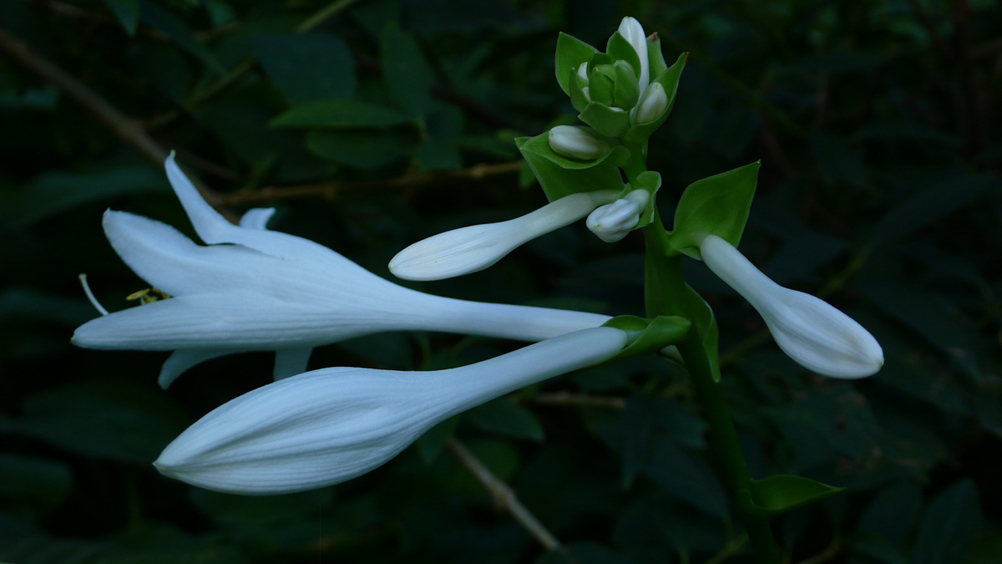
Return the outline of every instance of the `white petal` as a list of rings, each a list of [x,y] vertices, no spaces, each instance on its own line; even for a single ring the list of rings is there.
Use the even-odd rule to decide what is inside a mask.
[[[635,18],[629,17],[624,17],[618,31],[633,47],[637,53],[640,61],[640,74],[638,80],[639,91],[643,93],[646,89],[650,81],[650,65],[648,55],[648,47],[646,35],[641,25]]]
[[[172,353],[162,367],[158,380],[160,387],[165,390],[182,374],[196,365],[209,360],[234,353],[236,351],[228,350],[204,349],[193,349],[189,350],[179,350]]]
[[[498,223],[471,226],[439,234],[411,245],[397,254],[389,263],[389,269],[397,277],[410,280],[439,280],[482,270],[494,264],[514,249],[528,241],[584,217],[597,206],[613,200],[617,191],[600,191],[574,194],[566,196],[520,218]]]
[[[816,373],[839,378],[859,378],[869,376],[879,371],[884,361],[881,347],[874,337],[853,319],[815,296],[788,289],[778,285],[762,273],[728,242],[716,236],[708,235],[701,244],[700,249],[704,261],[711,270],[752,304],[763,318],[780,348],[795,361]]]
[[[275,208],[255,208],[249,210],[241,217],[239,225],[241,227],[250,229],[267,230],[267,224],[276,211]]]
[[[625,197],[595,209],[588,217],[586,221],[586,227],[605,242],[610,243],[620,241],[632,230],[638,225],[640,218],[649,198],[649,193],[645,190],[633,190]]]
[[[582,127],[562,125],[553,127],[548,133],[548,142],[551,149],[558,154],[567,158],[583,160],[594,160],[608,153],[611,148],[609,144],[593,135],[590,130]]]
[[[302,373],[306,371],[313,348],[311,347],[301,348],[285,349],[276,351],[276,358],[273,373],[273,377],[276,381]]]
[[[345,368],[312,371],[258,388],[219,407],[191,426],[166,448],[154,465],[164,474],[207,489],[244,494],[276,494],[318,488],[348,480],[384,464],[432,426],[455,413],[531,383],[597,363],[614,355],[626,344],[626,333],[612,328],[596,328],[550,340],[484,362],[457,369],[421,373]]]

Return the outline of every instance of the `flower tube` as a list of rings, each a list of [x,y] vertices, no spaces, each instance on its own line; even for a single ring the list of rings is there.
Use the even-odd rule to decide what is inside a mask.
[[[503,222],[470,226],[438,234],[408,246],[390,260],[389,269],[397,277],[409,280],[437,280],[449,278],[482,270],[494,264],[517,247],[537,237],[585,217],[598,206],[613,201],[618,192],[610,190],[572,194],[554,201],[524,216]]]
[[[264,229],[272,210],[250,210],[239,226],[231,224],[206,203],[170,156],[166,163],[167,174],[199,237],[209,246],[198,245],[167,224],[124,212],[106,211],[103,222],[108,241],[126,264],[144,280],[172,297],[98,317],[78,327],[72,339],[77,346],[98,349],[175,351],[165,363],[159,378],[164,388],[188,368],[215,357],[240,352],[264,350],[276,351],[275,377],[280,378],[304,371],[313,347],[383,331],[406,330],[442,331],[534,341],[600,325],[609,317],[573,311],[464,301],[429,295],[399,286],[372,274],[330,249],[303,238]]]
[[[167,446],[154,465],[163,474],[203,488],[239,494],[280,494],[324,487],[354,478],[386,463],[434,425],[458,413],[525,386],[609,359],[628,343],[625,331],[601,326],[553,338],[489,360],[459,368],[426,372],[407,372],[354,368],[335,368],[312,371],[258,388],[217,408],[192,425]]]
[[[875,338],[853,319],[817,297],[780,286],[762,273],[731,244],[717,236],[707,235],[700,245],[703,260],[712,271],[747,300],[760,313],[779,347],[796,362],[817,373],[838,378],[861,378],[877,373],[884,363],[882,350]]]

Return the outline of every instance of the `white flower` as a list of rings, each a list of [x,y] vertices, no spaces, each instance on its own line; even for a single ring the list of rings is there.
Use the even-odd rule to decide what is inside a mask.
[[[553,127],[548,134],[549,146],[554,152],[564,157],[581,160],[595,160],[609,152],[611,148],[609,144],[591,134],[589,130],[583,127],[562,125]]]
[[[711,270],[746,299],[760,313],[780,348],[796,362],[817,373],[838,378],[862,378],[876,373],[883,365],[883,351],[873,336],[854,320],[817,297],[780,286],[763,274],[728,242],[714,235],[708,235],[699,246],[703,260]]]
[[[276,379],[304,371],[313,347],[375,332],[401,330],[445,331],[534,341],[603,324],[608,316],[562,310],[472,302],[434,296],[403,288],[372,274],[332,250],[303,238],[263,229],[273,210],[250,210],[238,226],[228,222],[207,204],[170,157],[166,163],[167,174],[199,237],[210,246],[199,246],[167,224],[129,213],[106,211],[103,225],[111,245],[129,267],[150,284],[173,297],[99,317],[77,328],[72,341],[78,346],[98,349],[175,350],[161,370],[160,383],[165,387],[187,369],[205,360],[232,353],[256,350],[277,351],[275,373]]]
[[[652,122],[661,117],[667,107],[668,100],[663,86],[657,82],[653,82],[647,89],[638,103],[634,111],[634,122],[637,124],[643,124]]]
[[[521,217],[502,222],[470,226],[438,234],[413,244],[399,252],[389,263],[389,270],[397,277],[410,280],[438,280],[475,272],[491,266],[517,247],[532,239],[583,218],[598,206],[612,201],[617,194],[615,190],[572,194],[559,199]]]
[[[646,190],[639,189],[628,193],[625,197],[595,209],[587,218],[586,224],[589,229],[605,242],[610,243],[616,242],[622,239],[638,225],[641,213],[646,206],[650,195]]]
[[[641,25],[635,18],[629,17],[624,17],[618,30],[621,35],[631,44],[638,55],[640,63],[640,74],[638,80],[638,89],[642,94],[646,90],[650,81],[650,65],[648,55],[648,45],[646,35]]]
[[[561,336],[479,363],[455,369],[426,372],[403,372],[355,368],[335,368],[312,371],[258,388],[219,407],[200,419],[170,444],[154,464],[162,474],[208,489],[241,494],[274,494],[294,492],[336,484],[364,474],[387,462],[437,423],[460,412],[530,384],[607,360],[621,350],[627,342],[626,332],[602,326]]]

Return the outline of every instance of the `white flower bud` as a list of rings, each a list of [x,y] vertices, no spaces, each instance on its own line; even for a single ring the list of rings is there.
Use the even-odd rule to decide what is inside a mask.
[[[390,260],[389,269],[397,277],[410,280],[439,280],[479,271],[492,265],[519,246],[532,239],[583,218],[597,206],[612,201],[618,192],[610,190],[570,194],[519,218],[497,223],[470,226],[442,233],[415,243],[404,249]]]
[[[579,80],[579,84],[583,87],[589,85],[588,68],[588,63],[584,61],[579,67],[577,71],[577,75]]]
[[[646,35],[641,25],[635,18],[629,17],[625,17],[622,21],[618,31],[633,47],[638,55],[640,63],[640,72],[638,80],[638,88],[640,92],[644,92],[648,86],[650,79],[650,67],[648,55],[648,47]]]
[[[611,148],[609,144],[602,140],[597,138],[584,128],[575,126],[556,126],[549,131],[548,137],[550,148],[559,155],[570,158],[582,160],[594,160],[606,154]]]
[[[646,190],[641,189],[632,191],[625,197],[609,204],[597,208],[587,217],[586,224],[588,229],[605,242],[609,243],[618,242],[638,225],[641,213],[647,205],[649,194]]]
[[[650,123],[661,117],[667,107],[668,99],[663,86],[659,82],[655,82],[649,86],[636,106],[635,116],[635,124],[641,124]]]
[[[762,316],[779,347],[796,362],[817,373],[838,378],[859,378],[872,375],[882,367],[884,361],[881,347],[872,335],[853,319],[817,297],[780,286],[763,274],[728,242],[714,235],[708,235],[699,246],[703,260],[710,269],[747,300]]]

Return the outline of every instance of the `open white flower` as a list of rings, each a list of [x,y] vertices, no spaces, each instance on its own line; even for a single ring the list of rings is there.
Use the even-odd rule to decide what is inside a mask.
[[[574,194],[563,197],[521,217],[502,222],[470,226],[438,234],[413,244],[399,252],[389,263],[389,270],[397,277],[410,280],[437,280],[449,278],[482,270],[494,264],[517,247],[537,237],[585,217],[598,206],[613,201],[618,191],[609,190]]]
[[[162,474],[208,489],[241,494],[281,494],[317,488],[342,482],[370,471],[390,460],[434,425],[455,414],[525,386],[609,359],[627,344],[626,332],[601,326],[553,338],[489,360],[460,368],[426,372],[406,372],[353,368],[335,368],[312,371],[258,388],[217,408],[192,425],[169,445],[154,464]]]
[[[838,378],[859,378],[869,376],[879,371],[884,362],[882,349],[876,339],[857,322],[819,298],[805,293],[782,287],[767,277],[728,242],[714,235],[709,235],[701,242],[700,251],[705,264],[717,275],[746,299],[762,316],[779,347],[796,362],[817,373]]]
[[[129,213],[109,211],[104,215],[104,228],[111,245],[129,267],[150,284],[173,297],[99,317],[79,327],[72,338],[76,345],[92,349],[175,350],[161,370],[160,383],[165,387],[187,369],[205,360],[232,353],[256,350],[276,350],[275,377],[280,378],[304,371],[313,347],[375,332],[399,330],[443,331],[535,341],[599,325],[610,319],[606,316],[572,311],[464,301],[434,296],[403,288],[372,274],[332,250],[303,238],[263,229],[273,210],[250,210],[238,226],[230,223],[207,204],[174,162],[173,154],[166,162],[167,174],[199,237],[209,245],[199,246],[167,224]]]

